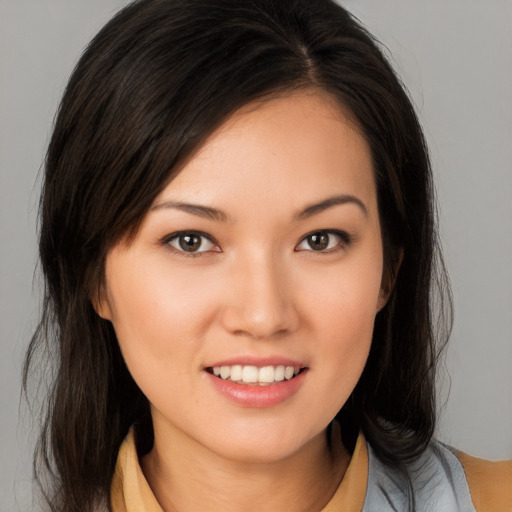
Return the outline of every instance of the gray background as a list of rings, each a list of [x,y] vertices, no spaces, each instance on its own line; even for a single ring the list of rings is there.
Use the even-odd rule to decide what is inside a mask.
[[[452,386],[439,426],[439,437],[465,451],[487,458],[512,458],[512,50],[512,2],[508,0],[344,0],[344,4],[389,48],[394,65],[410,90],[429,140],[437,180],[443,242],[455,298],[455,324],[447,359],[448,373],[439,385],[444,402]],[[38,308],[38,289],[32,278],[37,255],[35,223],[39,187],[38,174],[56,108],[66,81],[84,45],[116,10],[127,3],[121,0],[0,0],[0,350],[0,511],[35,510],[30,501],[30,454],[35,433],[26,406],[20,406],[20,377],[22,356],[35,324]]]

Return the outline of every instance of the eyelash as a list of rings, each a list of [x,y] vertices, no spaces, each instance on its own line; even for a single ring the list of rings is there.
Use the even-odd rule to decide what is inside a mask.
[[[207,241],[212,244],[218,246],[217,242],[209,235],[200,231],[179,231],[171,234],[167,235],[160,240],[160,244],[167,247],[175,253],[184,257],[197,257],[204,256],[211,251],[205,250],[197,252],[188,251],[172,246],[170,242],[179,241],[180,237],[189,236],[195,236]],[[328,249],[315,251],[314,249],[306,249],[304,251],[319,254],[331,254],[345,249],[353,243],[354,237],[345,231],[333,229],[325,229],[321,230],[316,230],[309,233],[304,236],[297,245],[298,246],[306,242],[309,237],[324,235],[328,235],[329,237],[336,236],[340,239],[336,246]],[[200,242],[199,248],[203,245],[203,241]],[[295,249],[296,253],[302,251]],[[222,252],[221,250],[213,252]],[[328,245],[331,243],[329,239]]]

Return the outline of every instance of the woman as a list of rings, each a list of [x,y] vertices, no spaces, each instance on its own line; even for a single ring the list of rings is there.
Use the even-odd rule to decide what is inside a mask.
[[[40,254],[47,287],[44,313],[27,355],[26,378],[36,349],[47,341],[57,352],[59,360],[38,456],[53,472],[53,488],[46,493],[51,510],[287,510],[511,510],[510,465],[478,462],[432,441],[435,424],[435,365],[450,325],[435,335],[430,290],[437,281],[440,301],[449,313],[446,283],[437,246],[430,166],[422,133],[407,95],[371,37],[342,8],[329,1],[181,1],[142,0],[122,10],[92,41],[72,76],[61,105],[48,153],[41,207]]]

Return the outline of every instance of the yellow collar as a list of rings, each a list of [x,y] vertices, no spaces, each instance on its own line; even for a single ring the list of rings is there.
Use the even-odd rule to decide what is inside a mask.
[[[152,492],[150,487],[142,472],[138,459],[133,429],[131,429],[121,446],[119,452],[111,488],[111,500],[113,512],[163,512]],[[363,508],[366,490],[368,471],[368,454],[365,440],[363,435],[359,434],[351,460],[344,477],[335,494],[322,512],[359,511]]]

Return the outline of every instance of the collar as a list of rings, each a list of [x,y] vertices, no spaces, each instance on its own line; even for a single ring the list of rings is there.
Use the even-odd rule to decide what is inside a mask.
[[[134,432],[132,428],[123,442],[119,451],[111,488],[111,500],[113,512],[126,512],[136,510],[140,512],[164,512],[156,500],[147,481],[144,476],[139,463],[136,449]],[[366,491],[368,474],[368,451],[364,436],[360,433],[358,437],[352,457],[343,479],[334,495],[326,506],[321,512],[336,512],[342,510],[360,511],[363,509]]]

